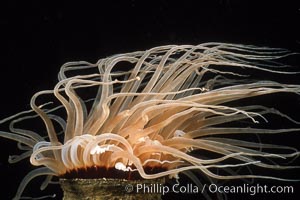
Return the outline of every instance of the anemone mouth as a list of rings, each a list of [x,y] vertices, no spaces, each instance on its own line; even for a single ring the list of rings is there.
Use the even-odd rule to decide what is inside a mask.
[[[66,173],[59,176],[60,178],[69,179],[77,179],[75,178],[82,179],[99,179],[103,178],[110,179],[116,179],[135,180],[144,180],[144,178],[138,173],[140,172],[133,170],[135,169],[133,166],[132,170],[133,169],[132,171],[125,171],[119,170],[115,168],[108,168],[104,167],[94,166],[95,167],[82,168],[71,170],[66,172]],[[144,169],[145,173],[150,174],[154,174],[162,172],[167,171],[167,168],[161,167],[144,167]]]

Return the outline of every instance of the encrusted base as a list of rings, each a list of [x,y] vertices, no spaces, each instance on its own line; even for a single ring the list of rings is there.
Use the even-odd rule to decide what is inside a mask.
[[[154,184],[164,184],[164,179],[138,180],[113,179],[107,179],[103,178],[99,179],[64,179],[60,178],[60,184],[64,192],[63,200],[72,200],[76,199],[87,200],[132,200],[136,199],[137,200],[141,199],[146,200],[156,200],[161,199],[161,193],[155,193],[145,192],[136,188],[139,186],[146,185],[150,186]]]

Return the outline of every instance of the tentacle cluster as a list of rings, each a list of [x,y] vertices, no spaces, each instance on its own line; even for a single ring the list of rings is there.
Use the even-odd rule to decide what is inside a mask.
[[[299,96],[300,84],[286,84],[268,80],[256,80],[255,74],[260,72],[285,76],[296,74],[275,61],[293,54],[283,49],[260,48],[252,46],[218,43],[206,43],[198,45],[173,45],[156,47],[149,50],[114,55],[100,60],[94,64],[82,61],[65,63],[58,74],[59,81],[53,90],[39,91],[31,99],[32,111],[23,112],[2,121],[10,121],[10,131],[1,131],[0,136],[18,141],[21,149],[27,150],[23,155],[11,157],[10,161],[15,162],[29,157],[32,164],[36,166],[44,166],[26,176],[17,193],[18,198],[29,180],[38,175],[60,176],[69,171],[96,166],[117,169],[125,171],[136,170],[145,179],[156,178],[169,175],[176,177],[178,173],[194,169],[198,169],[209,177],[219,179],[250,178],[267,178],[286,180],[280,177],[265,176],[260,174],[239,174],[234,169],[246,166],[255,166],[272,169],[280,169],[293,168],[293,166],[283,166],[264,160],[293,158],[299,154],[295,148],[272,144],[267,144],[240,139],[237,135],[264,134],[299,132],[300,128],[270,129],[253,127],[256,123],[268,120],[266,115],[272,114],[286,119],[295,124],[299,123],[277,110],[261,105],[240,105],[239,100],[277,93],[293,93]],[[36,119],[38,117],[43,120],[47,134],[46,136],[30,130],[19,129],[14,126],[21,121]],[[153,174],[146,174],[145,167],[162,167],[164,171]],[[233,122],[247,121],[253,124],[249,127],[234,127]],[[54,99],[51,103],[37,104],[41,95]],[[215,173],[214,169],[230,169],[226,175]],[[195,155],[190,152],[205,151],[208,155]],[[210,152],[217,156],[209,157]]]

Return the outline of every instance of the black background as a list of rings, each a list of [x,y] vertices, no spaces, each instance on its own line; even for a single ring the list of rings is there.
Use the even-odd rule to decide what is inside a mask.
[[[30,97],[36,92],[40,90],[52,88],[57,80],[57,73],[61,65],[68,61],[83,60],[95,62],[99,59],[113,54],[148,49],[155,46],[169,44],[197,44],[211,41],[251,44],[259,46],[280,47],[300,52],[300,3],[295,1],[226,0],[180,1],[163,0],[159,1],[140,1],[132,0],[102,2],[95,4],[85,1],[85,3],[44,1],[11,1],[7,3],[2,1],[0,7],[0,47],[1,51],[0,76],[0,87],[1,91],[0,106],[0,119],[22,110],[29,108]],[[0,144],[1,151],[0,170],[1,180],[5,185],[0,188],[0,199],[8,199],[13,196],[20,180],[26,172],[27,165],[7,167],[7,157],[17,148],[13,142],[1,139]],[[38,191],[39,185],[29,186]],[[287,196],[296,200],[296,194]]]

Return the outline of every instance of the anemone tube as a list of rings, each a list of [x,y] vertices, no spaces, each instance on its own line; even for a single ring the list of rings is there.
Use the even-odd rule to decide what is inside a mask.
[[[39,166],[25,177],[19,186],[15,199],[20,198],[26,185],[35,177],[43,175],[47,177],[40,189],[45,189],[54,177],[67,177],[80,171],[87,172],[92,169],[96,170],[95,177],[125,179],[134,174],[139,179],[158,179],[164,177],[178,178],[180,173],[186,174],[196,183],[201,185],[200,180],[190,172],[199,171],[210,180],[237,179],[272,179],[282,181],[292,181],[296,179],[251,173],[241,174],[239,168],[262,168],[276,170],[286,170],[298,168],[298,166],[279,164],[283,160],[294,160],[300,153],[295,147],[246,140],[249,135],[266,135],[296,133],[300,131],[299,122],[274,108],[258,104],[243,104],[250,98],[252,103],[261,96],[271,96],[277,93],[299,95],[300,85],[260,79],[256,75],[260,73],[272,75],[293,76],[299,73],[277,61],[296,54],[283,49],[259,47],[249,45],[218,43],[204,43],[199,45],[171,45],[155,47],[149,50],[114,55],[100,60],[95,64],[83,61],[65,63],[58,74],[59,81],[53,89],[37,92],[31,99],[31,110],[22,112],[2,120],[1,124],[9,123],[9,131],[0,131],[0,136],[17,141],[19,147],[24,153],[10,157],[9,162],[13,163],[29,158],[32,165]],[[255,127],[262,122],[268,122],[268,116],[276,116],[284,119],[297,126],[278,129]],[[46,131],[36,131],[17,128],[18,124],[32,121],[42,119]],[[117,171],[124,173],[119,177],[114,177],[106,171]],[[247,126],[235,126],[238,122],[246,122]],[[192,152],[207,152],[207,155],[196,155]],[[42,99],[49,99],[48,102],[38,103]],[[209,158],[210,153],[215,155]],[[221,172],[216,174],[216,169]]]

